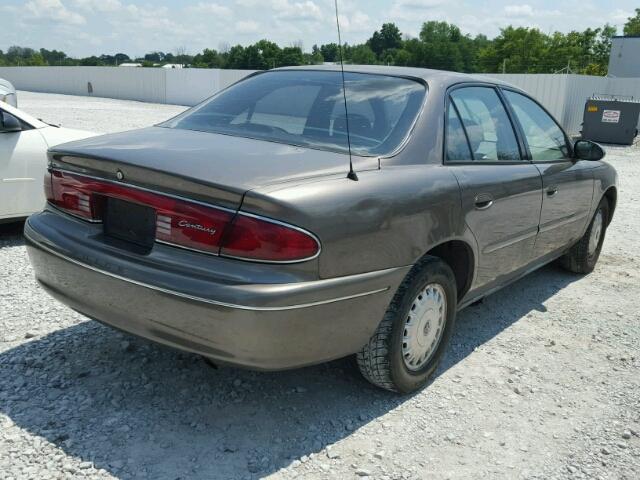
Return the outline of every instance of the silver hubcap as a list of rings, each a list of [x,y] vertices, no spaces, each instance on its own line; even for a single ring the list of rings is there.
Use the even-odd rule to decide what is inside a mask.
[[[446,308],[446,294],[442,286],[434,283],[426,285],[415,298],[409,311],[404,325],[402,349],[403,358],[407,368],[412,371],[418,371],[427,364],[437,349],[445,327],[447,313]]]
[[[602,210],[599,210],[594,218],[589,240],[588,254],[592,257],[595,253],[599,244],[602,233],[604,223],[603,214]]]

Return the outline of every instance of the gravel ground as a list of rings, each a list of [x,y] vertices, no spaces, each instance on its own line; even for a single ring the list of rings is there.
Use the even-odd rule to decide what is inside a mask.
[[[259,373],[228,368],[212,370],[201,359],[117,332],[74,313],[45,294],[34,281],[18,225],[3,226],[0,235],[0,478],[85,478],[214,479],[257,478],[496,479],[640,479],[640,239],[640,148],[608,148],[608,158],[620,173],[619,205],[595,273],[585,277],[572,275],[550,265],[460,313],[451,347],[432,385],[416,395],[401,398],[374,388],[361,379],[350,359],[284,373]],[[148,125],[179,112],[179,107],[20,92],[19,101],[25,110],[67,126],[102,131]]]
[[[18,91],[18,107],[33,116],[47,122],[65,127],[104,133],[109,133],[143,127],[155,124],[168,119],[184,111],[187,107],[172,105],[156,104],[95,97],[86,97],[56,94],[46,94],[22,91]]]

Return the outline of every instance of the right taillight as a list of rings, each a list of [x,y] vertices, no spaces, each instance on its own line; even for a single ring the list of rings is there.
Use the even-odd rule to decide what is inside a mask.
[[[220,255],[249,260],[267,262],[296,262],[310,259],[316,256],[320,250],[320,245],[317,239],[309,233],[295,227],[261,218],[240,213],[236,216],[223,237]]]

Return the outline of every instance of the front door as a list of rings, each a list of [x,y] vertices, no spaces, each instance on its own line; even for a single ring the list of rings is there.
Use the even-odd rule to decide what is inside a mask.
[[[46,155],[47,145],[39,131],[35,129],[27,129],[20,131],[3,131],[0,127],[0,218],[11,218],[29,215],[44,205],[43,190],[43,172],[46,167]],[[42,165],[35,174],[33,165],[37,163]],[[1,109],[0,114],[4,114]]]
[[[560,251],[576,241],[582,236],[590,219],[590,212],[593,198],[594,182],[592,170],[598,163],[572,159],[571,150],[566,135],[549,114],[533,100],[520,93],[504,89],[505,97],[511,106],[522,130],[530,158],[541,173],[543,185],[543,201],[540,216],[540,230],[535,244],[534,255],[538,257]]]
[[[461,190],[462,207],[467,225],[476,237],[478,252],[478,266],[472,289],[477,291],[488,290],[501,283],[532,260],[534,245],[538,229],[542,197],[542,181],[538,169],[528,161],[524,160],[514,129],[503,103],[496,90],[491,87],[473,86],[453,89],[449,98],[446,145],[447,163],[458,180]]]

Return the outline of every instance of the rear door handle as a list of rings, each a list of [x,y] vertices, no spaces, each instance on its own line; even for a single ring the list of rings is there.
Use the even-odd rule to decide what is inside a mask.
[[[477,194],[474,200],[476,210],[484,210],[490,208],[493,204],[494,199],[493,199],[492,195],[485,193],[481,194]]]
[[[549,197],[555,196],[558,192],[558,187],[556,186],[552,186],[547,188],[546,192]]]

